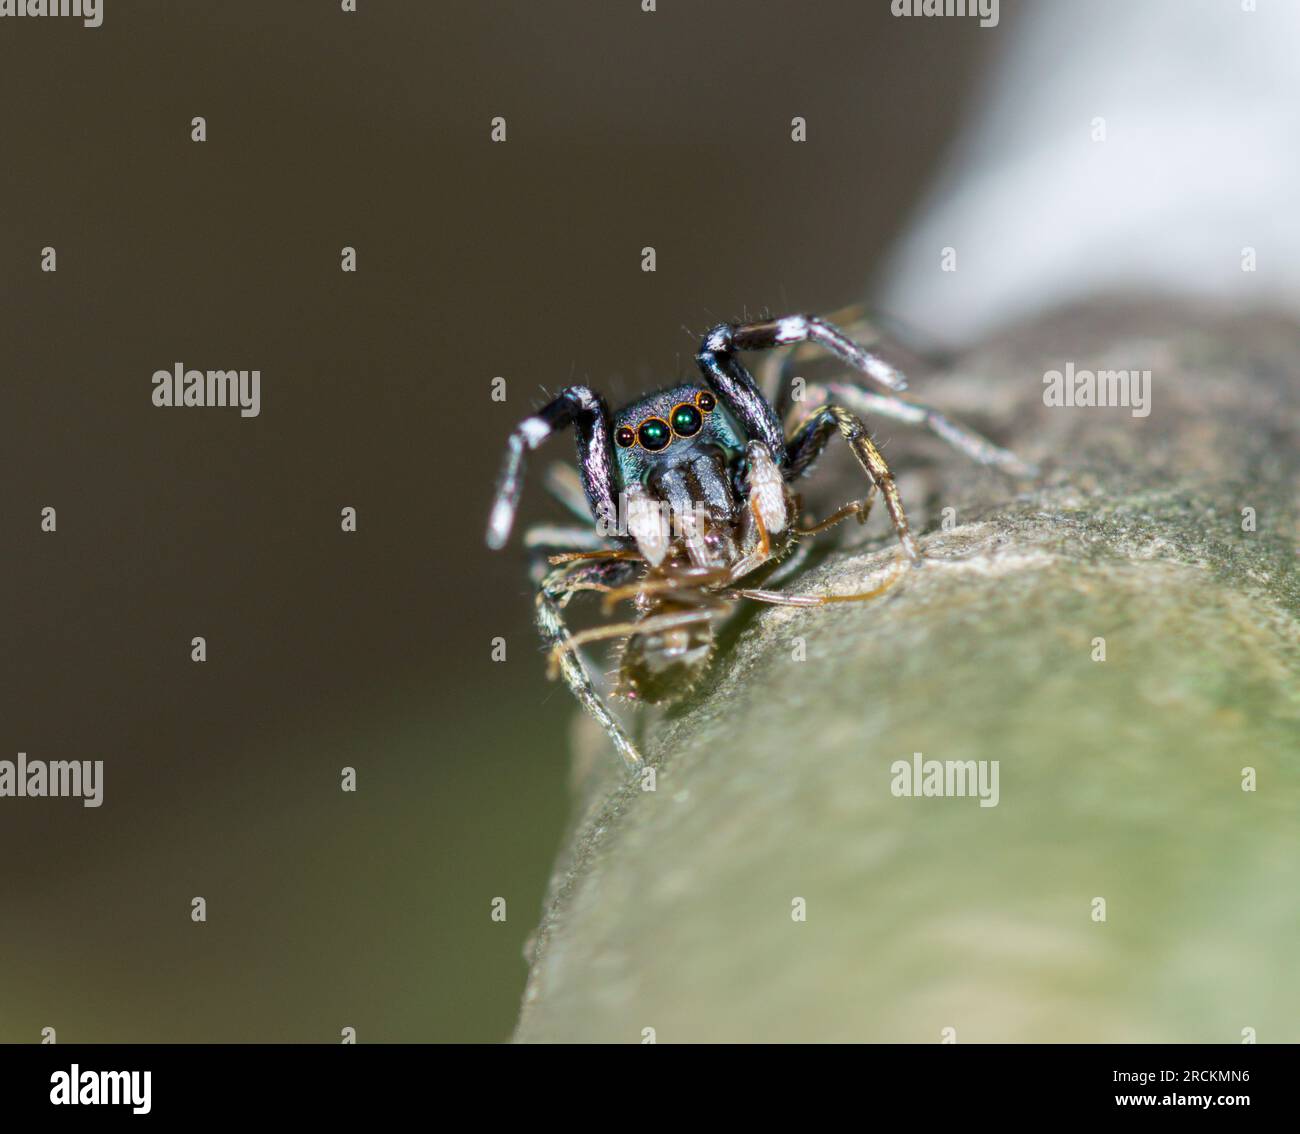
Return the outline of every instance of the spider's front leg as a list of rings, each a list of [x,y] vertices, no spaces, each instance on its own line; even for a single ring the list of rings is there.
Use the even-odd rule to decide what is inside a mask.
[[[575,429],[582,486],[593,516],[599,522],[614,523],[616,519],[616,481],[608,410],[602,400],[586,386],[576,385],[566,388],[554,399],[518,425],[507,440],[507,451],[489,519],[487,543],[493,550],[502,548],[508,540],[522,490],[524,454],[560,430],[572,425]]]
[[[737,353],[746,350],[763,350],[801,343],[814,343],[824,348],[887,389],[900,390],[907,388],[905,378],[887,361],[858,345],[836,327],[814,316],[795,315],[749,323],[718,325],[705,335],[696,359],[710,384],[732,413],[738,417],[749,432],[750,438],[766,443],[779,465],[785,463],[786,447],[779,413],[766,399],[752,377],[738,359]]]

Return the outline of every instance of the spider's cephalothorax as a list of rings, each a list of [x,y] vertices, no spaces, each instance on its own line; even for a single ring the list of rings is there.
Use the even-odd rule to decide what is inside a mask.
[[[851,514],[864,521],[878,489],[905,554],[914,565],[922,562],[891,474],[858,414],[873,411],[927,427],[978,461],[1021,475],[1031,470],[1012,455],[928,408],[896,395],[906,385],[898,372],[829,323],[810,316],[793,316],[753,323],[721,325],[706,333],[697,356],[702,378],[642,398],[613,414],[590,388],[572,385],[518,426],[511,437],[488,528],[488,545],[499,549],[508,538],[520,494],[524,453],[560,429],[575,428],[581,489],[560,473],[551,485],[576,514],[596,520],[594,528],[536,529],[526,538],[530,547],[545,556],[546,569],[539,571],[538,622],[556,665],[581,703],[601,723],[628,764],[640,765],[638,751],[597,690],[579,648],[586,641],[623,638],[616,692],[630,699],[655,703],[673,700],[687,690],[710,656],[715,628],[741,598],[803,606],[870,597],[794,595],[770,589],[797,556],[779,564],[800,534],[814,533]],[[786,385],[769,402],[739,360],[738,352],[807,342],[822,345],[887,392],[878,394],[852,381],[805,386],[803,403],[796,406]],[[867,494],[815,527],[797,527],[797,500],[789,484],[806,473],[832,434],[845,440],[869,479]],[[627,599],[634,609],[630,619],[574,634],[567,629],[563,610],[581,590],[604,593],[608,605]]]

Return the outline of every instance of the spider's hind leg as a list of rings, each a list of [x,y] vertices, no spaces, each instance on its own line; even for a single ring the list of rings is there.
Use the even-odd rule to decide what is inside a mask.
[[[978,464],[996,468],[1012,476],[1033,477],[1038,473],[1036,467],[972,430],[948,418],[930,405],[872,392],[853,382],[831,381],[811,384],[807,387],[808,398],[814,402],[838,403],[860,415],[878,415],[912,425],[922,426]]]

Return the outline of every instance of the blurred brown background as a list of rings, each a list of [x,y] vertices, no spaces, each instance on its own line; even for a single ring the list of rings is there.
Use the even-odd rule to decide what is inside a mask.
[[[0,162],[6,655],[1,758],[105,760],[105,803],[95,811],[73,800],[0,800],[0,1041],[36,1042],[47,1025],[64,1041],[335,1041],[347,1025],[364,1041],[500,1040],[510,1033],[525,975],[522,953],[567,813],[567,691],[545,681],[520,550],[488,554],[482,528],[504,438],[546,388],[586,379],[616,399],[686,374],[699,331],[748,310],[830,310],[859,298],[960,121],[978,71],[1016,24],[1016,6],[1004,0],[998,29],[959,19],[892,19],[887,0],[661,2],[651,15],[636,1],[360,4],[354,16],[333,0],[172,4],[107,0],[102,28],[62,19],[0,21]],[[179,361],[188,367],[261,369],[262,413],[153,407],[151,374]],[[558,513],[531,480],[524,518]],[[339,532],[342,506],[358,508],[359,532]],[[507,117],[508,143],[488,141],[492,116]],[[358,769],[358,794],[338,790],[343,765]],[[340,272],[342,246],[358,249],[358,274]],[[58,534],[38,530],[45,505],[58,508]],[[790,142],[792,116],[808,119],[808,142]],[[208,638],[208,662],[190,661],[192,636]],[[208,899],[208,923],[190,922],[193,896]],[[43,246],[57,248],[57,274],[39,271]],[[509,662],[490,661],[495,635],[509,639]],[[207,118],[208,142],[190,141],[192,116]],[[644,245],[658,249],[657,273],[639,270]],[[495,375],[509,381],[505,405],[488,396]],[[488,916],[495,896],[509,902],[504,925]],[[567,438],[544,455],[568,459]]]

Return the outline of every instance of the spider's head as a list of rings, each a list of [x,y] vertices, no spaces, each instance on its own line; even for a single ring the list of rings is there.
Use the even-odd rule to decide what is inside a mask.
[[[626,499],[628,531],[645,560],[657,568],[676,546],[697,565],[728,563],[734,555],[737,503],[732,481],[738,462],[746,454],[744,436],[712,390],[693,384],[677,386],[645,397],[619,411],[613,418],[613,437],[620,487]]]
[[[744,453],[744,439],[712,391],[689,383],[646,396],[617,412],[613,422],[614,449],[622,485],[645,484],[653,475],[690,461],[709,450],[720,451],[728,455]]]

